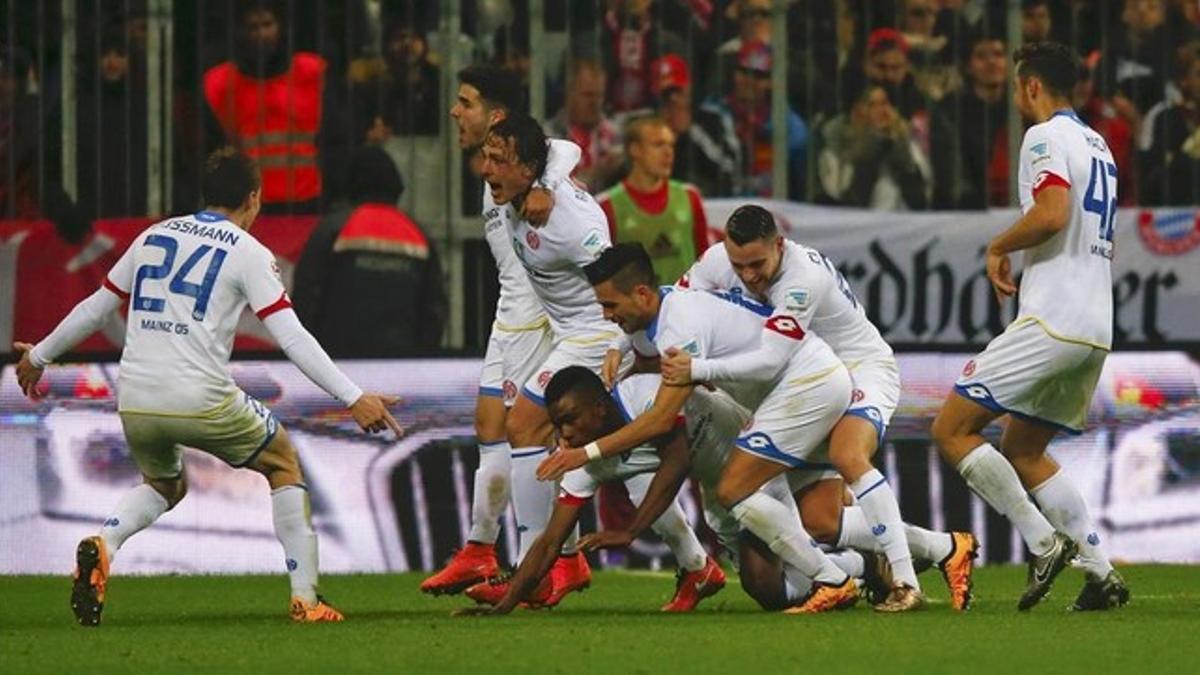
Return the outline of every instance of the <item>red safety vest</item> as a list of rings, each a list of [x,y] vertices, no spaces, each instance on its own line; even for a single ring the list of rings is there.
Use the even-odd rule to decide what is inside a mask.
[[[299,52],[293,56],[291,67],[286,73],[264,80],[243,75],[231,60],[211,68],[204,76],[205,99],[224,130],[246,154],[257,161],[262,175],[262,199],[263,203],[302,202],[317,198],[321,193],[321,174],[318,166],[316,139],[322,116],[323,79],[326,63],[319,55]]]

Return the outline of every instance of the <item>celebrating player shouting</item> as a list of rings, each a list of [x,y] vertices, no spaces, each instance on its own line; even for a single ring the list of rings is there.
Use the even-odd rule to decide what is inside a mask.
[[[1113,316],[1111,289],[1112,240],[1117,201],[1117,168],[1104,139],[1075,115],[1070,104],[1078,70],[1076,58],[1067,47],[1054,43],[1034,43],[1016,51],[1015,103],[1022,116],[1035,124],[1027,130],[1021,147],[1018,173],[1022,218],[991,241],[987,250],[987,273],[1000,301],[1017,292],[1008,255],[1025,250],[1017,318],[968,364],[934,422],[931,432],[944,458],[958,469],[972,489],[1015,525],[1035,558],[1030,562],[1028,585],[1017,606],[1025,611],[1040,601],[1076,551],[1087,580],[1073,607],[1077,610],[1102,610],[1127,603],[1130,593],[1100,548],[1100,539],[1083,497],[1045,450],[1059,429],[1079,434],[1111,343]],[[1009,419],[1001,440],[1002,455],[980,433],[991,421],[1007,413]]]
[[[167,219],[148,228],[132,243],[105,278],[102,288],[76,306],[52,333],[35,346],[17,342],[19,384],[32,397],[45,367],[100,327],[107,316],[129,300],[129,313],[119,373],[118,409],[128,445],[145,482],[126,494],[104,522],[100,534],[79,542],[71,605],[80,624],[94,626],[100,623],[111,561],[127,538],[147,527],[186,496],[187,485],[180,445],[201,449],[236,467],[262,472],[271,487],[274,528],[285,552],[292,593],[290,617],[297,622],[342,621],[342,615],[317,595],[318,565],[317,539],[311,523],[309,499],[295,448],[271,411],[236,387],[228,367],[237,321],[248,304],[292,361],[316,384],[343,403],[363,430],[374,432],[390,428],[399,436],[402,430],[386,408],[396,398],[364,393],[341,373],[296,317],[282,283],[273,255],[248,232],[260,209],[260,175],[251,160],[228,147],[214,152],[206,162],[202,185],[206,209],[194,215]]]

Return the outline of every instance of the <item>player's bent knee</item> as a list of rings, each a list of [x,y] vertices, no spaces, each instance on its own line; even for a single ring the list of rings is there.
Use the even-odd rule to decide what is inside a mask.
[[[188,489],[188,484],[185,475],[181,475],[177,478],[165,480],[157,479],[145,478],[145,482],[148,484],[166,500],[168,505],[168,510],[172,509],[186,496]]]
[[[505,434],[511,446],[515,448],[541,445],[547,442],[549,429],[548,422],[545,411],[526,401],[520,399],[509,413],[505,420]]]
[[[729,509],[742,500],[750,494],[736,479],[731,478],[727,475],[722,477],[718,483],[716,490],[716,496],[718,501],[724,508]]]
[[[759,575],[742,573],[740,579],[742,588],[763,610],[772,611],[779,611],[786,608],[787,604],[782,579],[778,578],[772,579],[765,579]]]

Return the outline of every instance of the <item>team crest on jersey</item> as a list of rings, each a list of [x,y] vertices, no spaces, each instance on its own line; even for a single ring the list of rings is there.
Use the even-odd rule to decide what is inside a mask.
[[[526,242],[530,249],[537,250],[540,246],[540,239],[536,232],[532,230],[529,230],[526,235]]]
[[[1160,211],[1142,210],[1138,217],[1138,233],[1144,245],[1152,252],[1158,255],[1180,255],[1191,251],[1200,245],[1200,211],[1193,210],[1181,211]]]
[[[540,372],[537,378],[539,388],[544,389],[547,387],[549,382],[553,375],[553,371],[545,370]]]
[[[786,307],[790,310],[803,310],[808,308],[811,298],[811,294],[808,288],[791,288],[786,291]]]
[[[799,322],[790,316],[780,315],[776,315],[767,320],[765,326],[769,329],[785,336],[796,340],[800,340],[804,338],[805,334],[804,330],[800,327]]]
[[[602,236],[598,230],[593,229],[589,231],[585,237],[581,242],[581,247],[588,253],[594,256],[599,254],[606,247]]]
[[[967,362],[964,366],[962,372],[963,377],[968,377],[972,376],[975,372],[976,368],[976,362],[972,359]]]
[[[865,395],[864,390],[857,388],[855,388],[852,393],[852,397],[851,402],[856,403],[860,402],[864,399]]]

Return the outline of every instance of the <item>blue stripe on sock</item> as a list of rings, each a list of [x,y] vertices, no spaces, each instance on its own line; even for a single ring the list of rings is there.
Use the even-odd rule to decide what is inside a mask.
[[[878,487],[886,482],[886,477],[884,477],[868,488],[860,494],[856,494],[856,498],[860,500],[864,497],[869,493]]]

